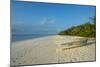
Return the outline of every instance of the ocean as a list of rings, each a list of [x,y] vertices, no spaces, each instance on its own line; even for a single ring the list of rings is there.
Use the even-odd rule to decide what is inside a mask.
[[[54,35],[56,34],[12,34],[11,38],[12,42],[20,41],[25,40],[36,38],[38,38],[46,36]]]

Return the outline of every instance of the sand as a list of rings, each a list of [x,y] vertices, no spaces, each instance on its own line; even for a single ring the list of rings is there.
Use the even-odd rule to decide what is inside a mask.
[[[63,42],[64,43],[70,43],[74,41],[78,41],[76,40],[81,38],[83,37],[69,36],[65,36],[53,35],[55,36],[50,36],[38,38],[34,39],[26,40],[18,42],[13,42],[11,45],[11,64],[12,66],[21,65],[26,65],[39,64],[54,63],[72,62],[87,61],[95,61],[95,42],[91,41],[93,39],[88,40],[89,43],[86,45],[81,46],[77,46],[74,48],[65,48],[68,46],[64,46],[62,47]]]

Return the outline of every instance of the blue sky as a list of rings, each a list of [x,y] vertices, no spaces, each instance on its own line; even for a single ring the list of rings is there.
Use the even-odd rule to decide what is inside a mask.
[[[18,34],[40,34],[38,33],[45,34],[53,34],[58,33],[58,32],[73,26],[79,25],[89,21],[89,18],[95,16],[95,6],[85,6],[77,5],[65,4],[67,5],[63,4],[50,4],[46,3],[30,2],[25,2],[13,1],[12,8],[12,25],[13,31],[11,32]]]

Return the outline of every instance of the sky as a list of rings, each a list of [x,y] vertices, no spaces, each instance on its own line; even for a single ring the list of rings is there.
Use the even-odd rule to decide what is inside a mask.
[[[59,32],[69,28],[73,26],[79,25],[85,23],[89,21],[89,18],[95,16],[95,6],[86,6],[86,5],[84,6],[80,5],[64,4],[43,3],[35,2],[24,2],[16,1],[14,0],[12,3],[12,13],[11,11],[12,19],[12,32],[15,34],[57,34]]]

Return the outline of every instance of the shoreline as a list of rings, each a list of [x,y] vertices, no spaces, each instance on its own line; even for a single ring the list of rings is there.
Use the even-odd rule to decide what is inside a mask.
[[[22,41],[18,42],[13,42],[11,46],[12,46],[11,61],[11,65],[15,66],[16,65],[22,65],[37,64],[55,63],[71,62],[84,61],[94,61],[95,59],[95,44],[94,42],[89,44],[90,45],[85,45],[81,47],[71,48],[73,49],[67,49],[63,50],[63,48],[64,48],[68,47],[66,46],[61,47],[63,46],[61,44],[65,43],[69,43],[70,41],[70,43],[74,41],[78,41],[76,40],[84,37],[70,36],[64,36],[54,35],[52,36],[47,36],[39,38],[38,38],[27,40]],[[76,44],[77,46],[77,43]]]
[[[25,41],[38,39],[42,38],[42,39],[46,37],[46,38],[51,37],[57,36],[68,37],[66,36],[71,37],[84,38],[88,38],[90,37],[85,37],[77,36],[65,35],[50,35],[48,36],[44,36],[35,38],[25,39],[25,40],[13,41],[10,43],[20,42],[24,41],[23,42]],[[95,39],[95,38],[94,37],[94,39]]]

